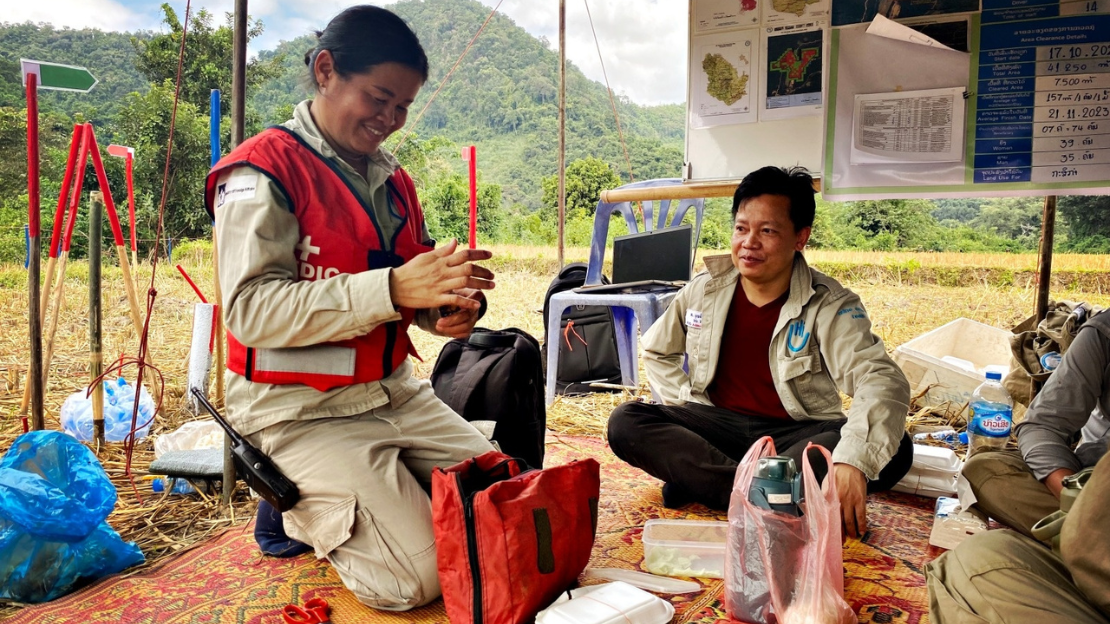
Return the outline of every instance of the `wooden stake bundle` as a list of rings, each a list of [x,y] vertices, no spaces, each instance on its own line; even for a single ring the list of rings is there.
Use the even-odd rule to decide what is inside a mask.
[[[61,295],[64,288],[65,267],[72,236],[72,231],[83,186],[83,172],[87,164],[88,144],[84,126],[75,125],[65,174],[56,210],[44,288],[41,296],[40,309],[40,324],[45,325],[51,297],[51,287],[57,266],[59,274],[58,283],[55,291],[52,329],[49,336],[47,352],[43,360],[42,371],[42,385],[44,389],[49,376],[50,358],[61,305]],[[26,415],[30,399],[31,379],[31,370],[29,369],[20,411],[21,417]],[[72,196],[68,196],[71,184],[75,178],[77,183],[73,187]],[[64,210],[68,199],[69,209]]]

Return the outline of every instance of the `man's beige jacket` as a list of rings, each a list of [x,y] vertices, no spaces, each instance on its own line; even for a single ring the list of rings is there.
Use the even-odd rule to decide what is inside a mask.
[[[771,374],[784,408],[796,421],[847,419],[832,460],[855,466],[873,480],[894,455],[903,436],[910,395],[909,385],[900,368],[890,359],[881,340],[872,333],[870,321],[859,297],[830,277],[810,268],[801,253],[795,256],[788,299],[781,310],[768,353]],[[645,367],[651,386],[669,406],[692,402],[713,405],[707,393],[717,370],[724,327],[740,276],[728,255],[706,257],[706,268],[679,292],[667,311],[646,333],[643,340]],[[853,398],[846,416],[838,389]],[[687,358],[688,373],[683,370],[684,354]]]

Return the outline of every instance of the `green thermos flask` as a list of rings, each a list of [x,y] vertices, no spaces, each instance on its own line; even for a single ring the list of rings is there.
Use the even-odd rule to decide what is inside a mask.
[[[759,458],[749,491],[749,501],[756,506],[794,516],[802,516],[800,505],[803,499],[802,476],[792,458],[780,456]]]

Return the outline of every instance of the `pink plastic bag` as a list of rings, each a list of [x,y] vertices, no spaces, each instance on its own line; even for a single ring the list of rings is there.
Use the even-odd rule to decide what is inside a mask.
[[[821,446],[809,444],[803,456],[803,478],[805,497],[805,516],[799,517],[763,509],[751,503],[747,497],[759,458],[777,455],[771,437],[763,437],[751,447],[737,469],[729,509],[729,527],[725,573],[725,600],[728,613],[733,619],[752,624],[851,624],[858,620],[843,597],[843,566],[840,505],[834,479],[826,478],[823,489],[818,483],[809,461],[809,449],[821,451],[832,470],[831,454]]]

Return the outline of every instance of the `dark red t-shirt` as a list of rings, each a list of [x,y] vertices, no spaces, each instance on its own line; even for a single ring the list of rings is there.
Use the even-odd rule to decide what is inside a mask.
[[[769,348],[780,312],[788,297],[789,292],[762,307],[757,307],[749,301],[739,282],[725,324],[715,377],[708,389],[708,394],[714,405],[739,413],[763,417],[788,419],[792,418],[782,405],[772,378],[769,361]]]

